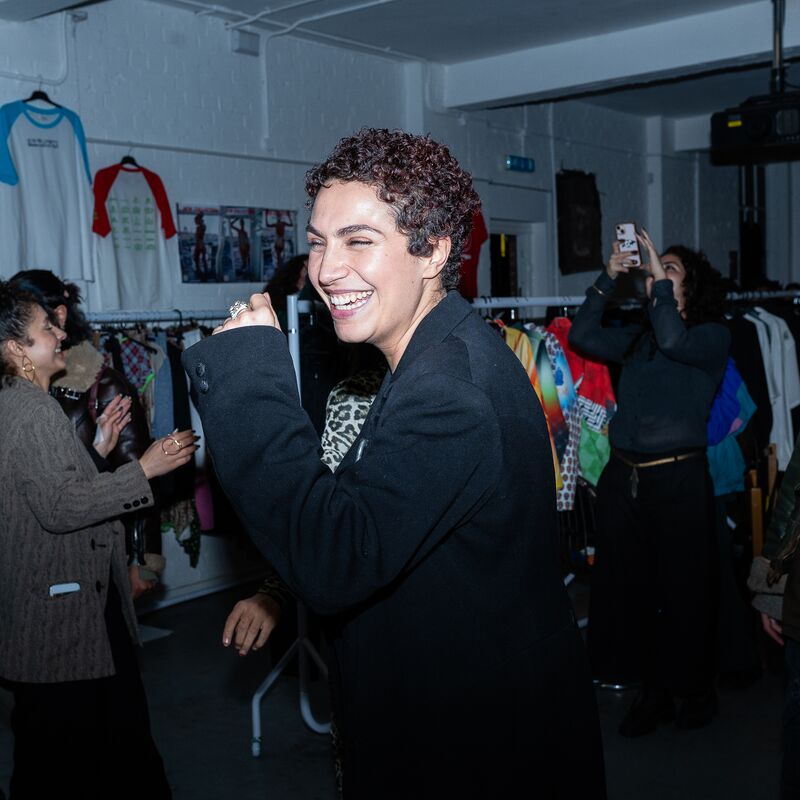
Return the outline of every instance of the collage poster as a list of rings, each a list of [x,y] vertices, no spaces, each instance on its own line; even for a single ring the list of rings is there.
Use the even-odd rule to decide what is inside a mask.
[[[253,282],[265,284],[273,276],[275,269],[296,254],[296,234],[295,215],[294,211],[238,206],[179,205],[177,207],[178,232],[182,279],[184,283],[214,283]]]

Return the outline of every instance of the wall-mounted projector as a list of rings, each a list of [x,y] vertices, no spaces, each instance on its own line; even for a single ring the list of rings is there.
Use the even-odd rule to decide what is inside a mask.
[[[711,159],[713,164],[746,164],[788,161],[800,159],[800,91],[751,97],[739,106],[712,114],[711,122]]]

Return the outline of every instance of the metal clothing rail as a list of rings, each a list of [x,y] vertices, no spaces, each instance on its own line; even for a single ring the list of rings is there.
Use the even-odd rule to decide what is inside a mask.
[[[553,296],[531,297],[505,297],[483,296],[477,298],[472,301],[473,308],[478,309],[538,307],[545,306],[573,306],[580,305],[585,301],[585,296]]]
[[[215,310],[182,311],[178,309],[167,311],[132,311],[89,312],[84,315],[88,322],[93,325],[137,323],[170,322],[181,324],[192,321],[223,321],[228,315],[228,311]]]
[[[567,306],[579,306],[585,301],[585,295],[578,296],[553,296],[505,297],[481,296],[471,301],[474,309],[486,309],[501,308],[505,309],[550,306],[560,307]],[[779,291],[754,291],[729,293],[725,299],[732,301],[752,301],[800,297],[800,292],[783,290]],[[624,302],[636,301],[632,297]]]

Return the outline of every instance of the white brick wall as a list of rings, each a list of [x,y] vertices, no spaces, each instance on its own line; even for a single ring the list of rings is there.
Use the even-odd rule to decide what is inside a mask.
[[[303,175],[308,164],[323,157],[339,138],[365,125],[405,127],[407,121],[448,143],[458,158],[475,174],[490,219],[493,201],[507,212],[513,206],[516,220],[553,223],[553,171],[563,168],[595,172],[601,196],[604,225],[603,253],[608,252],[610,227],[618,218],[646,221],[646,178],[643,120],[580,102],[559,103],[552,107],[553,141],[550,136],[550,112],[547,106],[472,112],[437,112],[408,105],[409,95],[421,103],[425,90],[409,81],[425,82],[425,69],[414,71],[388,59],[285,36],[261,43],[266,53],[266,90],[264,59],[231,53],[230,36],[220,19],[146,1],[114,0],[88,8],[88,21],[67,26],[68,76],[60,87],[43,86],[54,98],[80,113],[88,137],[93,170],[117,161],[128,148],[107,141],[135,143],[134,157],[163,176],[172,202],[251,204],[296,209],[305,225]],[[32,22],[0,24],[0,69],[54,77],[62,73],[63,17],[59,15]],[[730,179],[715,170],[701,169],[701,245],[718,255],[736,247],[728,203]],[[664,162],[664,229],[666,238],[692,241],[696,199],[686,160]],[[233,297],[258,287],[180,285],[176,271],[176,294],[185,308],[226,306]],[[508,174],[501,164],[508,153],[535,157],[537,168],[533,175]],[[566,294],[581,290],[590,276],[558,276],[551,254],[551,284]],[[0,102],[27,96],[35,85],[0,77]],[[183,152],[178,148],[217,152],[247,158]],[[483,260],[483,282],[488,281],[488,252]],[[501,183],[523,187],[524,191],[506,190]]]

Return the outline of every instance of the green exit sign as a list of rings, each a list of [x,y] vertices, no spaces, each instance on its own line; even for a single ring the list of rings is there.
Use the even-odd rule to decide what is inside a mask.
[[[534,159],[515,155],[507,155],[505,159],[505,169],[512,171],[527,172],[531,173],[535,171],[535,163]]]

